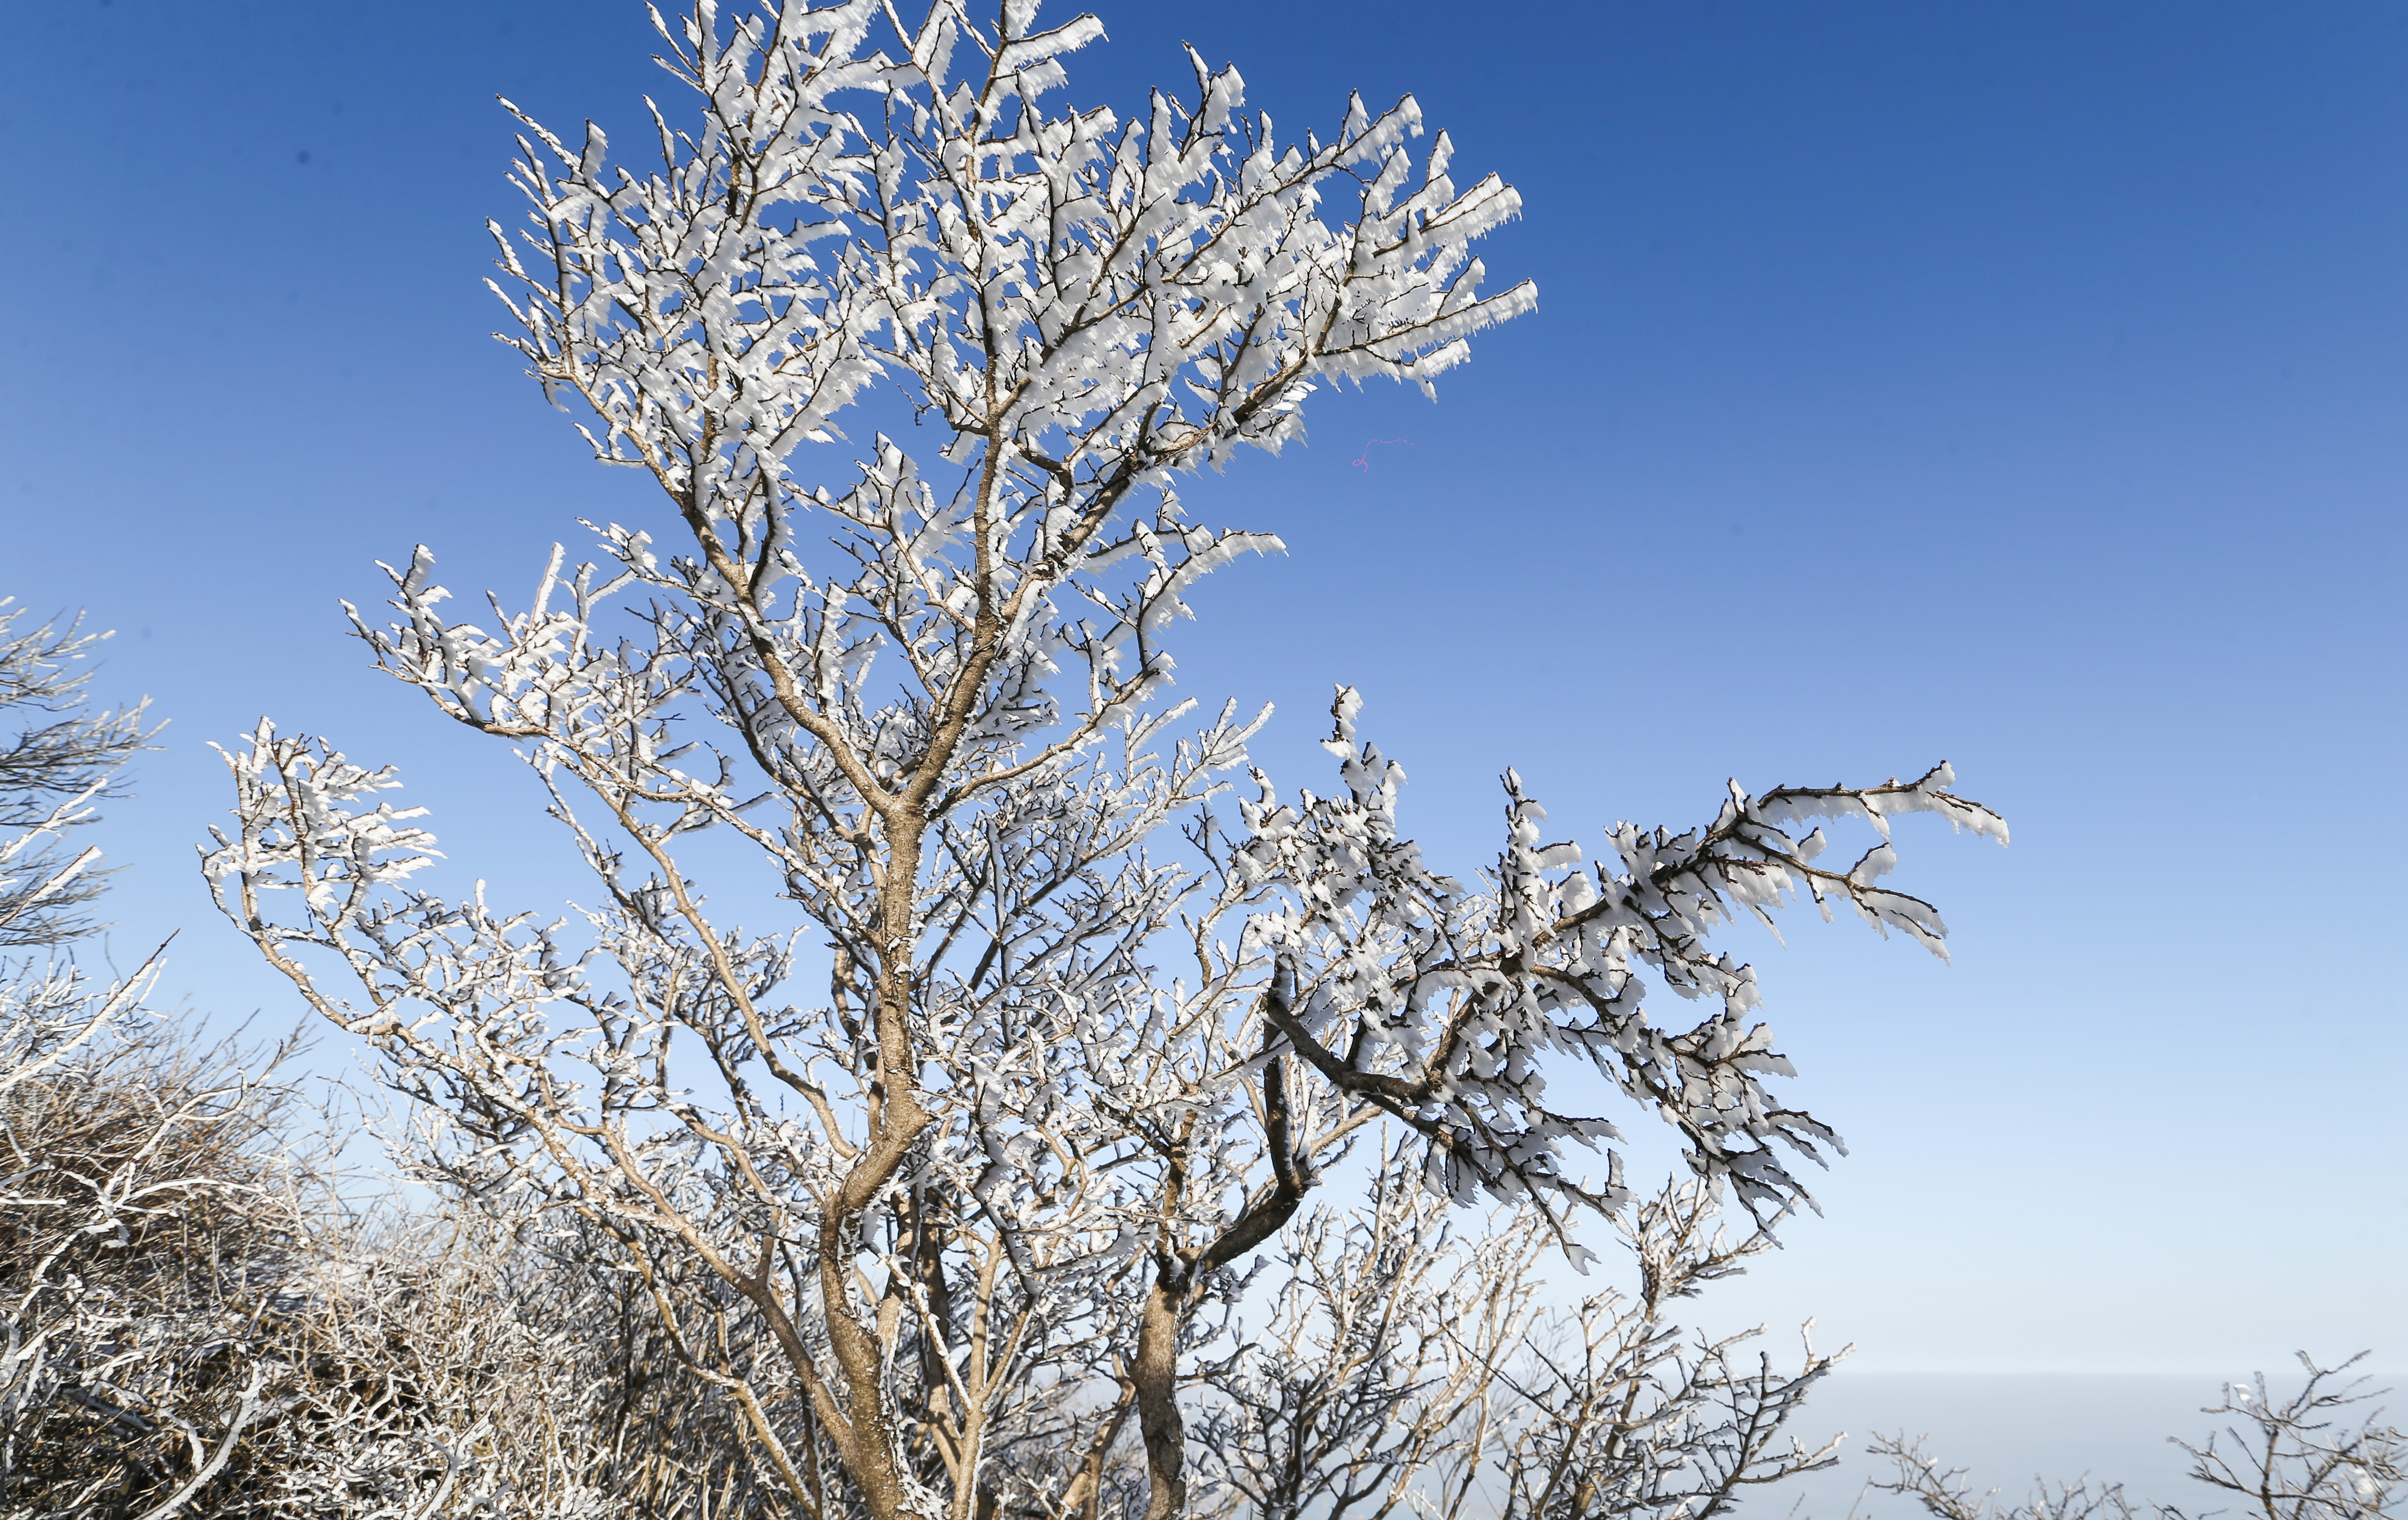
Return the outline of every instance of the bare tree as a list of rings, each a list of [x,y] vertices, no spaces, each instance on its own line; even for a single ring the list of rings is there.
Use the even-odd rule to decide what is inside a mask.
[[[1422,1186],[1408,1154],[1383,1147],[1360,1208],[1317,1208],[1297,1219],[1277,1242],[1265,1322],[1256,1329],[1237,1316],[1203,1348],[1197,1380],[1212,1395],[1199,1406],[1196,1445],[1199,1457],[1217,1468],[1227,1499],[1264,1520],[1294,1520],[1305,1514],[1374,1520],[1476,1483],[1499,1418],[1498,1373],[1517,1358],[1536,1313],[1534,1259],[1545,1246],[1545,1232],[1527,1210],[1467,1238],[1456,1237],[1457,1210]]]
[[[2344,1380],[2344,1375],[2367,1355],[2362,1352],[2335,1367],[2322,1367],[2302,1351],[2298,1357],[2308,1377],[2300,1390],[2286,1399],[2274,1399],[2261,1372],[2247,1385],[2230,1385],[2224,1402],[2204,1412],[2236,1418],[2200,1447],[2176,1441],[2193,1459],[2193,1478],[2235,1497],[2266,1520],[2368,1520],[2399,1513],[2408,1492],[2408,1434],[2384,1420],[2381,1407],[2352,1418],[2354,1412],[2388,1390],[2369,1390],[2367,1377]]]
[[[1893,1463],[1893,1477],[1870,1481],[1867,1491],[1894,1493],[1914,1498],[1936,1520],[2130,1520],[2149,1508],[2127,1498],[2120,1484],[2108,1484],[2094,1487],[2086,1476],[2069,1483],[2038,1484],[2031,1497],[2020,1504],[2000,1505],[1996,1488],[1976,1494],[1965,1469],[1944,1469],[1926,1452],[1922,1439],[1910,1441],[1902,1435],[1874,1435],[1868,1443],[1868,1451]]]
[[[1782,1432],[1811,1387],[1847,1354],[1817,1355],[1809,1341],[1798,1370],[1776,1369],[1769,1354],[1742,1355],[1756,1331],[1717,1338],[1689,1334],[1671,1313],[1773,1244],[1760,1228],[1735,1242],[1717,1227],[1711,1183],[1673,1183],[1612,1217],[1638,1276],[1638,1292],[1600,1291],[1564,1314],[1541,1312],[1533,1268],[1550,1240],[1542,1215],[1525,1206],[1463,1241],[1451,1236],[1452,1212],[1392,1155],[1375,1173],[1367,1205],[1350,1212],[1318,1210],[1284,1241],[1270,1322],[1201,1379],[1219,1398],[1207,1403],[1197,1446],[1222,1466],[1230,1497],[1265,1520],[1383,1520],[1394,1514],[1542,1520],[1609,1516],[1712,1520],[1754,1489],[1836,1464],[1840,1439],[1810,1451]]]
[[[1693,1182],[1673,1185],[1617,1221],[1640,1271],[1636,1295],[1602,1294],[1586,1298],[1555,1343],[1536,1342],[1532,1373],[1518,1382],[1503,1462],[1504,1514],[1534,1520],[1575,1520],[1625,1515],[1652,1520],[1713,1520],[1756,1489],[1837,1464],[1841,1436],[1811,1450],[1784,1431],[1813,1386],[1848,1353],[1815,1353],[1809,1325],[1801,1328],[1802,1355],[1795,1371],[1777,1368],[1770,1353],[1747,1350],[1758,1332],[1685,1336],[1670,1312],[1774,1245],[1761,1226],[1735,1242],[1718,1226],[1711,1186]]]
[[[2355,1412],[2385,1391],[2369,1389],[2370,1378],[2343,1379],[2366,1353],[2328,1368],[2302,1352],[2298,1356],[2307,1377],[2299,1391],[2276,1399],[2262,1372],[2246,1384],[2229,1384],[2224,1401],[2202,1412],[2234,1419],[2198,1445],[2169,1437],[2193,1458],[2191,1478],[2232,1497],[2261,1520],[2379,1520],[2401,1513],[2403,1492],[2408,1492],[2408,1434],[2383,1420],[2383,1409]],[[1895,1476],[1871,1487],[1914,1498],[1938,1520],[2128,1520],[2143,1509],[2160,1520],[2202,1520],[2224,1510],[2188,1511],[2172,1505],[2136,1505],[2114,1484],[2093,1489],[2086,1480],[2040,1488],[2029,1501],[2011,1507],[1994,1503],[1996,1490],[1974,1496],[1962,1470],[1945,1470],[1902,1436],[1875,1438],[1870,1449],[1894,1462]]]
[[[1181,472],[1293,440],[1316,384],[1382,376],[1428,386],[1483,327],[1533,308],[1527,284],[1487,296],[1472,244],[1520,207],[1495,176],[1458,185],[1443,134],[1416,165],[1417,106],[1350,103],[1334,133],[1283,145],[1242,108],[1242,80],[1195,57],[1195,98],[1155,93],[1139,118],[1043,106],[1096,21],[1039,28],[1033,0],[1008,0],[986,25],[951,0],[909,22],[889,4],[786,4],[658,18],[665,68],[693,92],[698,125],[653,110],[658,164],[617,169],[598,127],[575,145],[525,120],[518,174],[532,228],[497,238],[515,347],[605,462],[649,475],[669,509],[662,528],[602,526],[603,564],[566,571],[557,551],[526,610],[456,619],[423,547],[392,575],[396,623],[353,619],[381,668],[527,759],[595,883],[595,905],[562,922],[420,887],[435,842],[413,810],[378,800],[396,778],[264,723],[233,754],[236,820],[205,859],[223,911],[314,1009],[375,1049],[394,1087],[444,1120],[414,1164],[452,1196],[546,1229],[573,1217],[640,1283],[679,1366],[723,1394],[795,1512],[811,1516],[1180,1515],[1204,1503],[1190,1429],[1211,1326],[1313,1192],[1379,1123],[1410,1139],[1408,1169],[1447,1201],[1502,1200],[1579,1265],[1583,1221],[1630,1208],[1610,1118],[1557,1107],[1547,1078],[1584,1068],[1673,1127],[1698,1183],[1768,1224],[1808,1198],[1791,1166],[1838,1140],[1766,1084],[1789,1068],[1758,1022],[1755,973],[1708,937],[1800,893],[1939,951],[1945,928],[1929,904],[1883,887],[1892,818],[1925,811],[2004,840],[1997,817],[1953,794],[1947,767],[1871,787],[1729,789],[1710,824],[1683,832],[1617,825],[1609,861],[1546,836],[1543,810],[1509,774],[1503,849],[1476,883],[1435,871],[1398,824],[1399,768],[1358,735],[1352,691],[1333,704],[1334,793],[1218,799],[1263,719],[1169,703],[1164,637],[1194,579],[1277,538],[1192,524],[1170,488]],[[848,478],[818,484],[797,461],[876,380],[899,384],[929,448],[876,436]],[[709,830],[750,848],[794,922],[749,934],[710,905],[689,844]],[[1413,1465],[1382,1366],[1332,1371]],[[1312,1245],[1362,1273],[1397,1240],[1331,1221]],[[1694,1026],[1660,1026],[1641,1004],[1651,981],[1709,1006]],[[1825,818],[1881,834],[1851,867],[1821,866]],[[1611,1466],[1615,1415],[1567,1434],[1571,1467]],[[1736,1492],[1759,1447],[1695,1445]],[[1283,1491],[1334,1498],[1377,1476],[1328,1468]],[[1679,1377],[1738,1386],[1710,1346]],[[1575,1170],[1565,1143],[1606,1153],[1600,1178]],[[1566,1369],[1568,1409],[1599,1371]]]

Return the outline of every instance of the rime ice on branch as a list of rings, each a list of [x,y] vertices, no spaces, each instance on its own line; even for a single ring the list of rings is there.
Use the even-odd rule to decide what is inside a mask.
[[[649,1283],[701,1268],[756,1316],[785,1370],[731,1360],[718,1310],[653,1291],[691,1365],[727,1389],[796,1504],[878,1517],[1192,1509],[1185,1423],[1203,1321],[1348,1148],[1383,1125],[1412,1137],[1417,1173],[1456,1201],[1484,1193],[1526,1207],[1567,1245],[1582,1213],[1624,1206],[1617,1162],[1596,1183],[1569,1170],[1563,1142],[1608,1147],[1611,1123],[1550,1108],[1545,1075],[1584,1062],[1676,1127],[1699,1178],[1770,1219],[1805,1198],[1782,1148],[1814,1155],[1832,1133],[1763,1085],[1787,1069],[1752,1011],[1753,973],[1704,941],[1717,925],[1800,891],[1939,948],[1938,914],[1880,885],[1888,847],[1832,871],[1804,822],[1925,811],[2005,837],[1938,768],[1909,784],[1732,795],[1704,829],[1616,832],[1612,866],[1542,839],[1541,810],[1509,777],[1506,847],[1484,887],[1436,875],[1397,829],[1398,768],[1355,736],[1353,694],[1336,703],[1337,792],[1213,805],[1263,718],[1167,702],[1165,637],[1195,579],[1277,538],[1190,523],[1170,488],[1177,474],[1298,437],[1305,398],[1330,379],[1432,381],[1483,328],[1535,307],[1527,282],[1488,296],[1473,245],[1520,207],[1494,175],[1460,186],[1410,98],[1283,146],[1226,68],[1131,118],[1045,106],[1095,20],[1040,28],[1031,0],[1007,0],[991,24],[941,2],[917,22],[861,0],[659,23],[700,123],[653,109],[656,165],[621,169],[597,127],[574,145],[525,118],[518,176],[532,230],[494,229],[518,351],[604,462],[651,473],[676,527],[600,526],[604,563],[567,572],[556,552],[525,611],[455,618],[423,549],[394,571],[395,624],[352,616],[380,667],[526,758],[599,888],[572,925],[411,890],[429,837],[373,796],[391,778],[264,725],[234,766],[238,825],[207,858],[224,910],[320,1011],[377,1046],[394,1083],[449,1120],[424,1168],[461,1192],[578,1215],[620,1241]],[[802,926],[748,935],[715,914],[685,860],[688,836],[715,829],[752,847]],[[836,419],[871,387],[900,386],[936,448],[844,441]],[[1713,1007],[1694,1029],[1660,1029],[1641,1005],[1649,978]]]

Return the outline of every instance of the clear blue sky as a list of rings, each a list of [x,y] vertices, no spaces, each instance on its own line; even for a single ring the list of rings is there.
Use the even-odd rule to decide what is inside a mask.
[[[1433,406],[1396,389],[1321,396],[1310,446],[1193,485],[1197,515],[1281,532],[1293,551],[1210,584],[1181,652],[1187,692],[1279,702],[1265,754],[1286,785],[1324,784],[1314,738],[1331,679],[1365,688],[1370,731],[1412,771],[1408,817],[1442,859],[1469,869],[1494,845],[1498,770],[1518,764],[1568,833],[1705,817],[1723,783],[1875,780],[1944,758],[2015,827],[2012,850],[1907,828],[1899,883],[1936,898],[1956,928],[1956,965],[1805,917],[1784,948],[1745,934],[1804,1098],[1854,1143],[1788,1251],[1728,1298],[1717,1318],[1820,1316],[1873,1368],[2236,1373],[2303,1347],[2408,1365],[2408,1180],[2402,1157],[2401,507],[2408,466],[2408,9],[2390,4],[1587,4],[1478,9],[1402,0],[1252,0],[1194,7],[1124,1],[1102,11],[1113,40],[1073,61],[1073,95],[1128,109],[1150,82],[1183,82],[1179,38],[1237,64],[1286,131],[1334,121],[1347,89],[1417,93],[1469,171],[1501,170],[1527,205],[1487,251],[1499,280],[1538,280],[1541,312],[1486,338]],[[407,770],[459,868],[531,904],[577,890],[530,815],[527,778],[364,671],[334,602],[377,599],[376,560],[434,544],[448,585],[521,600],[574,518],[652,512],[626,478],[601,471],[494,342],[482,220],[514,215],[500,92],[564,128],[591,114],[635,143],[652,71],[640,6],[611,0],[366,6],[64,1],[0,11],[0,121],[8,197],[0,342],[0,590],[117,627],[105,688],[150,695],[175,726],[110,825],[121,959],[181,925],[173,981],[219,1016],[295,1011],[204,907],[190,848],[223,801],[209,751],[265,711]]]

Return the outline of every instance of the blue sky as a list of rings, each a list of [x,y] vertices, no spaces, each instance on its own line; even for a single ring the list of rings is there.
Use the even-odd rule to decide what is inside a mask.
[[[1186,76],[1178,40],[1236,64],[1285,131],[1333,122],[1351,85],[1376,100],[1411,89],[1456,140],[1458,172],[1498,169],[1526,199],[1486,252],[1498,281],[1539,280],[1540,312],[1484,339],[1433,405],[1393,388],[1320,396],[1309,446],[1192,484],[1196,515],[1282,533],[1292,552],[1209,583],[1179,652],[1187,693],[1279,703],[1263,754],[1286,785],[1324,783],[1314,738],[1332,679],[1367,692],[1367,728],[1412,772],[1407,817],[1442,860],[1470,869],[1495,845],[1498,770],[1516,764],[1567,834],[1707,816],[1727,775],[1751,787],[1913,774],[1942,756],[2015,827],[2012,849],[1906,827],[1899,884],[1936,899],[1956,931],[1951,968],[1850,925],[1743,936],[1806,1101],[1853,1143],[1786,1252],[1727,1297],[1722,1317],[1800,1318],[1880,1369],[2236,1373],[2306,1348],[2408,1364],[2401,945],[2401,504],[2408,450],[2408,11],[2391,5],[1526,5],[1506,16],[1405,0],[1108,6],[1111,42],[1073,60],[1072,96],[1125,108]],[[590,114],[634,142],[653,72],[640,7],[606,0],[356,7],[74,0],[0,18],[0,120],[11,210],[0,251],[0,591],[117,627],[103,686],[151,697],[174,724],[101,840],[122,867],[113,950],[122,960],[179,927],[172,982],[217,1017],[295,1012],[205,907],[189,849],[224,802],[210,752],[264,712],[406,769],[458,867],[532,904],[577,890],[530,815],[527,778],[365,672],[335,602],[378,598],[375,561],[432,543],[451,586],[522,599],[575,518],[652,513],[628,479],[602,471],[493,341],[483,219],[514,215],[502,93],[563,128]]]

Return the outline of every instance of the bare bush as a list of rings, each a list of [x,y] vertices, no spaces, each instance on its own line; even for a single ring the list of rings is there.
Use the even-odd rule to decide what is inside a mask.
[[[479,1212],[362,1213],[296,1141],[297,1089],[277,1074],[283,1048],[244,1057],[132,1011],[108,1027],[8,1020],[0,1115],[12,1169],[6,1201],[8,1354],[0,1366],[0,1513],[15,1516],[446,1516],[493,1513],[604,1517],[798,1512],[790,1480],[809,1495],[810,1513],[854,1514],[862,1506],[807,1400],[753,1391],[778,1384],[779,1345],[749,1301],[706,1272],[649,1276],[645,1258],[571,1216],[548,1234],[504,1232]],[[1237,1313],[1197,1327],[1199,1510],[1272,1515],[1712,1515],[1754,1484],[1828,1460],[1773,1441],[1799,1393],[1832,1364],[1810,1354],[1799,1373],[1734,1364],[1734,1341],[1686,1341],[1666,1311],[1764,1246],[1760,1234],[1733,1246],[1713,1234],[1706,1185],[1688,1183],[1633,1208],[1625,1226],[1641,1291],[1591,1298],[1568,1321],[1541,1312],[1530,1266],[1549,1239],[1541,1215],[1524,1208],[1459,1240],[1449,1210],[1391,1150],[1363,1212],[1316,1211],[1278,1242],[1278,1287],[1259,1329]],[[1133,1431],[1095,1431],[1096,1387],[1066,1376],[1051,1381],[1053,1420],[992,1455],[998,1513],[1042,1513],[1041,1498],[1082,1481],[1096,1514],[1143,1506],[1148,1467]]]
[[[296,1088],[277,1073],[289,1047],[251,1054],[195,1044],[179,1025],[100,1007],[82,1022],[34,1019],[0,1003],[0,1140],[8,1174],[0,1204],[0,1282],[7,1341],[0,1364],[0,1513],[15,1515],[452,1515],[503,1509],[564,1516],[682,1513],[741,1443],[643,1363],[641,1326],[613,1319],[595,1290],[609,1279],[464,1218],[364,1212],[339,1196],[320,1159],[304,1149]]]
[[[0,1515],[26,1516],[452,1514],[508,1498],[555,1513],[677,1513],[629,1504],[698,1494],[701,1481],[662,1468],[656,1447],[605,1443],[591,1412],[628,1377],[624,1339],[587,1304],[592,1276],[546,1268],[471,1214],[452,1222],[360,1211],[337,1188],[322,1114],[285,1074],[294,1042],[255,1049],[197,1040],[184,1022],[154,1016],[144,1002],[162,968],[155,954],[130,975],[99,983],[69,952],[102,883],[96,848],[67,853],[57,843],[117,790],[121,766],[148,738],[140,707],[116,713],[87,711],[89,635],[54,624],[23,631],[0,610],[0,716],[17,734],[0,758],[0,942],[46,952],[0,966]],[[620,1403],[663,1426],[658,1395]]]

